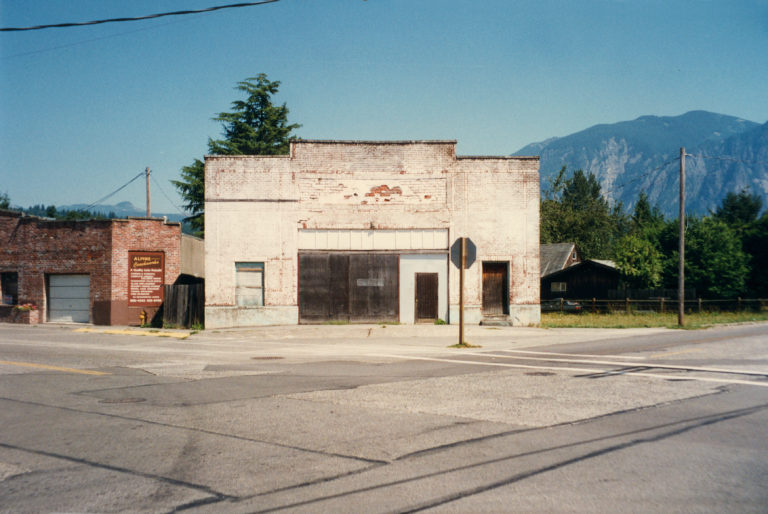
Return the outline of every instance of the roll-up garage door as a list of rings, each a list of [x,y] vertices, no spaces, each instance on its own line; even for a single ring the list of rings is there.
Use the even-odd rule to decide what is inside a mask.
[[[48,288],[48,322],[90,322],[90,282],[89,275],[49,275]]]
[[[306,323],[329,321],[372,322],[392,321],[396,323],[399,319],[399,286],[398,277],[399,259],[397,254],[329,252],[331,253],[299,253],[299,309],[300,321]]]

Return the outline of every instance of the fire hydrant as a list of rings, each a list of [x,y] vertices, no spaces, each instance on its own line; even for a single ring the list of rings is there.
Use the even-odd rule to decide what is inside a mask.
[[[146,310],[145,312],[143,309],[139,315],[140,325],[143,326],[146,324],[147,316]]]

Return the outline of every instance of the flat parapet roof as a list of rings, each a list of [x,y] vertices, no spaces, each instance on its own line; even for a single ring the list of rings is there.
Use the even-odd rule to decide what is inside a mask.
[[[457,160],[517,160],[538,160],[540,156],[490,156],[486,155],[480,156],[466,155],[457,155]]]
[[[420,144],[457,144],[457,140],[333,140],[311,139],[292,140],[291,143],[296,144],[308,143],[311,144],[334,144],[357,145],[397,145]]]
[[[302,139],[289,141],[291,145],[331,145],[380,146],[433,145],[447,145],[456,146],[458,140],[337,140],[315,139]],[[540,160],[539,156],[484,155],[455,155],[456,160]],[[284,158],[291,159],[293,152],[287,154],[269,155],[260,155],[256,154],[252,155],[205,155],[205,159],[240,159],[253,157],[266,158],[274,158],[279,159]]]

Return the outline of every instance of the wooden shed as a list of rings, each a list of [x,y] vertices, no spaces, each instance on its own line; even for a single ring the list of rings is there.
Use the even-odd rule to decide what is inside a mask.
[[[585,260],[566,268],[543,276],[541,280],[541,299],[545,300],[558,298],[573,299],[604,298],[609,297],[609,291],[619,289],[622,276],[612,261],[602,260]]]

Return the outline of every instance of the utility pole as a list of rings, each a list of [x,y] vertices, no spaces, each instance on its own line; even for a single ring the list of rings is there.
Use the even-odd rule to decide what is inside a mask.
[[[680,153],[680,176],[679,221],[679,269],[678,292],[678,326],[683,327],[685,322],[684,317],[684,288],[685,284],[684,273],[685,234],[685,148],[681,146]]]
[[[465,344],[464,337],[464,275],[466,264],[466,237],[462,237],[460,240],[460,290],[459,297],[460,295],[459,304],[459,345],[462,346]]]
[[[145,171],[146,179],[146,216],[147,218],[151,217],[150,198],[150,168],[146,167]]]

